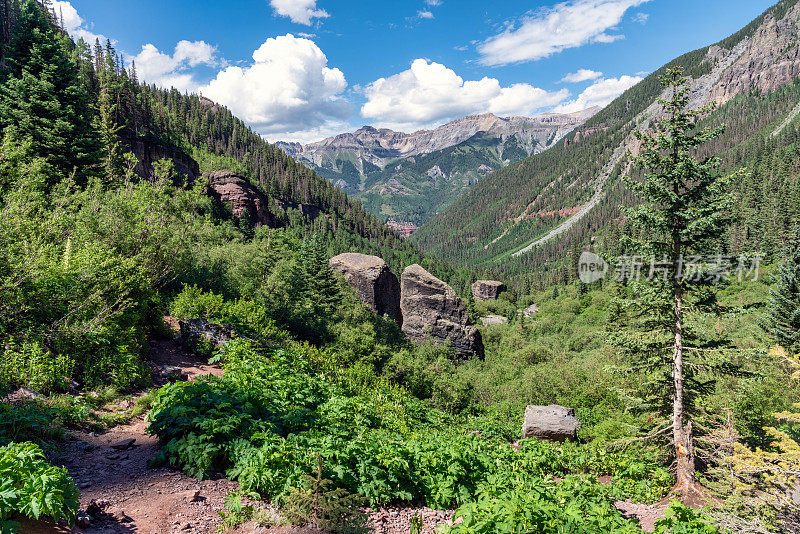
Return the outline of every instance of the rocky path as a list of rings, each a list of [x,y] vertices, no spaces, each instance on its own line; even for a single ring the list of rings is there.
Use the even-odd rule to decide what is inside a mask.
[[[81,495],[79,523],[72,531],[42,522],[24,524],[22,531],[30,534],[71,532],[93,534],[116,534],[139,533],[150,534],[215,532],[220,521],[218,512],[224,508],[224,500],[228,492],[237,490],[237,484],[228,480],[198,481],[180,472],[165,468],[150,469],[148,465],[159,449],[157,438],[146,433],[147,425],[143,417],[137,417],[128,423],[115,427],[104,433],[73,432],[61,446],[60,463],[66,467],[80,489]],[[221,374],[222,370],[186,352],[172,340],[152,340],[150,349],[156,384],[166,383],[166,376],[184,375],[183,379],[193,379],[199,376]],[[129,407],[131,401],[126,401],[115,407],[121,410]]]
[[[147,424],[143,416],[102,433],[73,432],[60,448],[59,456],[52,461],[66,467],[78,486],[81,494],[79,524],[73,529],[43,521],[25,521],[20,532],[27,534],[157,534],[215,533],[221,523],[219,512],[225,508],[224,502],[228,493],[238,489],[238,483],[225,479],[200,481],[170,468],[150,468],[149,463],[159,450],[158,440],[147,433]],[[181,379],[191,380],[204,375],[221,375],[223,370],[187,352],[173,340],[152,340],[150,345],[151,361],[157,386],[182,375]],[[369,521],[375,534],[408,534],[413,516],[420,516],[424,525],[422,534],[432,534],[438,525],[450,521],[453,513],[421,508],[385,508],[370,513]],[[316,529],[290,526],[266,527],[250,523],[228,532],[232,534],[326,534]],[[133,401],[124,401],[111,409],[128,410]]]

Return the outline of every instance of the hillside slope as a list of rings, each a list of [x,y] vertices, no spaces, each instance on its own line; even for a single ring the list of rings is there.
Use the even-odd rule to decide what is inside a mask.
[[[770,142],[782,147],[793,145],[791,112],[798,102],[793,85],[800,71],[800,48],[798,44],[800,9],[796,0],[783,0],[739,32],[717,44],[685,54],[655,72],[621,96],[554,147],[490,175],[421,228],[413,237],[422,248],[453,261],[490,268],[530,281],[556,277],[553,265],[562,262],[572,248],[587,244],[592,237],[609,232],[609,224],[620,217],[619,204],[633,202],[617,179],[622,172],[631,172],[625,156],[636,148],[634,130],[645,129],[661,108],[656,100],[661,94],[659,79],[669,67],[682,66],[689,77],[694,108],[713,102],[720,106],[707,121],[727,124],[726,134],[714,144],[714,152],[730,153],[723,159],[727,167],[746,166],[754,151],[740,150],[734,156],[731,149],[744,147],[750,139],[765,137],[770,124],[781,133]],[[769,209],[760,200],[753,209]],[[759,248],[762,244],[750,242],[747,246]],[[741,240],[732,249],[743,246]]]
[[[491,114],[469,116],[446,124],[432,130],[424,130],[409,134],[366,126],[352,133],[347,133],[306,145],[283,143],[277,145],[301,162],[363,202],[367,209],[381,218],[421,224],[445,207],[455,198],[493,171],[549,148],[597,112],[598,108],[591,109],[571,114],[544,114],[533,118],[521,117],[501,118]]]

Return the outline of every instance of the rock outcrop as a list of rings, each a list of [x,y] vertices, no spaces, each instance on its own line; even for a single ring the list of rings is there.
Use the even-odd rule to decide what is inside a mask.
[[[506,324],[508,323],[508,319],[509,318],[493,314],[491,314],[480,318],[481,322],[483,326],[492,326]]]
[[[162,159],[170,159],[173,163],[176,175],[176,185],[192,185],[200,175],[199,164],[191,157],[176,147],[159,142],[140,139],[132,139],[124,138],[125,142],[137,159],[138,163],[134,170],[137,175],[146,180],[155,180],[154,163]]]
[[[505,286],[502,282],[489,280],[477,280],[471,287],[473,297],[478,300],[496,300],[499,296],[501,292],[505,290]]]
[[[763,93],[770,93],[782,86],[790,83],[800,75],[800,48],[797,41],[800,36],[800,5],[794,5],[781,20],[777,20],[771,13],[766,15],[762,23],[754,32],[741,56],[723,73],[711,92],[710,99],[720,104],[724,104],[738,95],[755,89]],[[711,60],[725,52],[716,47],[711,47],[708,54]]]
[[[270,227],[277,226],[275,217],[268,209],[269,203],[267,197],[247,181],[244,177],[229,171],[216,171],[202,175],[209,179],[209,194],[231,209],[233,216],[241,218],[247,212],[255,227],[265,226]]]
[[[391,271],[384,260],[376,256],[353,253],[344,253],[330,259],[329,264],[331,268],[342,274],[351,286],[355,289],[360,300],[366,304],[378,315],[387,316],[396,321],[400,327],[404,323],[400,309],[400,284],[397,278]]]
[[[234,328],[229,325],[221,325],[209,322],[206,318],[197,318],[179,321],[182,342],[189,349],[199,354],[209,356],[213,353],[215,349],[225,344],[234,338],[238,336]]]
[[[556,405],[542,406],[530,405],[526,408],[522,430],[522,438],[529,438],[534,437],[554,441],[577,440],[577,431],[582,425],[575,416],[573,409]]]
[[[432,338],[437,344],[451,342],[454,349],[460,356],[469,356],[473,354],[483,357],[483,346],[480,333],[476,326],[468,324],[468,313],[465,305],[450,286],[415,263],[404,270],[401,277],[401,299],[400,306],[403,317],[402,329],[412,340],[421,341]]]
[[[532,304],[523,310],[522,313],[525,317],[532,317],[538,313],[539,313],[540,309],[538,305],[534,304]]]

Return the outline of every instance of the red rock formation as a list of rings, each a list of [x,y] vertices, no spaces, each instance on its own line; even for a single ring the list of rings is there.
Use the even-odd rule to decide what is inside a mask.
[[[230,171],[217,171],[202,175],[209,179],[209,194],[231,209],[233,216],[241,218],[247,211],[255,227],[264,226],[273,227],[277,226],[274,215],[268,209],[269,203],[267,197],[248,182],[245,178]]]

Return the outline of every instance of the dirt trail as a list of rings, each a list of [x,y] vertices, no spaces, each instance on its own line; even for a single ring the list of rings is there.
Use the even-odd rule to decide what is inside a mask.
[[[236,482],[224,479],[200,481],[168,468],[149,469],[148,464],[160,449],[157,439],[146,432],[147,424],[141,416],[127,423],[101,433],[74,432],[61,446],[61,464],[67,468],[81,491],[80,515],[90,517],[90,524],[71,529],[46,522],[23,521],[21,533],[30,534],[158,534],[215,533],[221,521],[218,511],[224,510],[224,501],[228,493],[239,488]],[[369,522],[374,534],[408,534],[413,517],[418,516],[423,522],[422,534],[433,534],[441,524],[453,524],[453,512],[432,510],[424,507],[385,507],[370,513]],[[189,380],[206,375],[221,375],[222,370],[190,354],[172,340],[153,340],[150,347],[156,385],[167,383],[163,374],[175,372],[177,367]],[[249,523],[226,532],[230,534],[327,534],[313,528],[288,526],[264,527]],[[618,507],[632,516],[638,516],[652,531],[652,522],[663,514],[663,510],[630,503],[618,503]],[[121,403],[120,410],[128,407],[128,403]]]
[[[165,468],[149,469],[147,464],[159,450],[157,438],[146,433],[147,424],[141,416],[126,424],[115,427],[104,433],[73,432],[70,439],[61,445],[62,462],[76,482],[81,492],[81,511],[90,511],[91,525],[85,528],[75,527],[72,531],[41,522],[24,524],[22,531],[29,534],[50,533],[126,534],[131,533],[157,534],[174,533],[210,533],[215,531],[220,521],[218,511],[224,509],[224,500],[228,492],[237,490],[237,484],[228,480],[198,481],[180,472]],[[220,375],[222,370],[185,351],[172,340],[152,340],[150,346],[156,386],[167,381],[160,376],[181,372],[188,380],[205,375]],[[129,405],[125,403],[119,408],[124,409]]]

